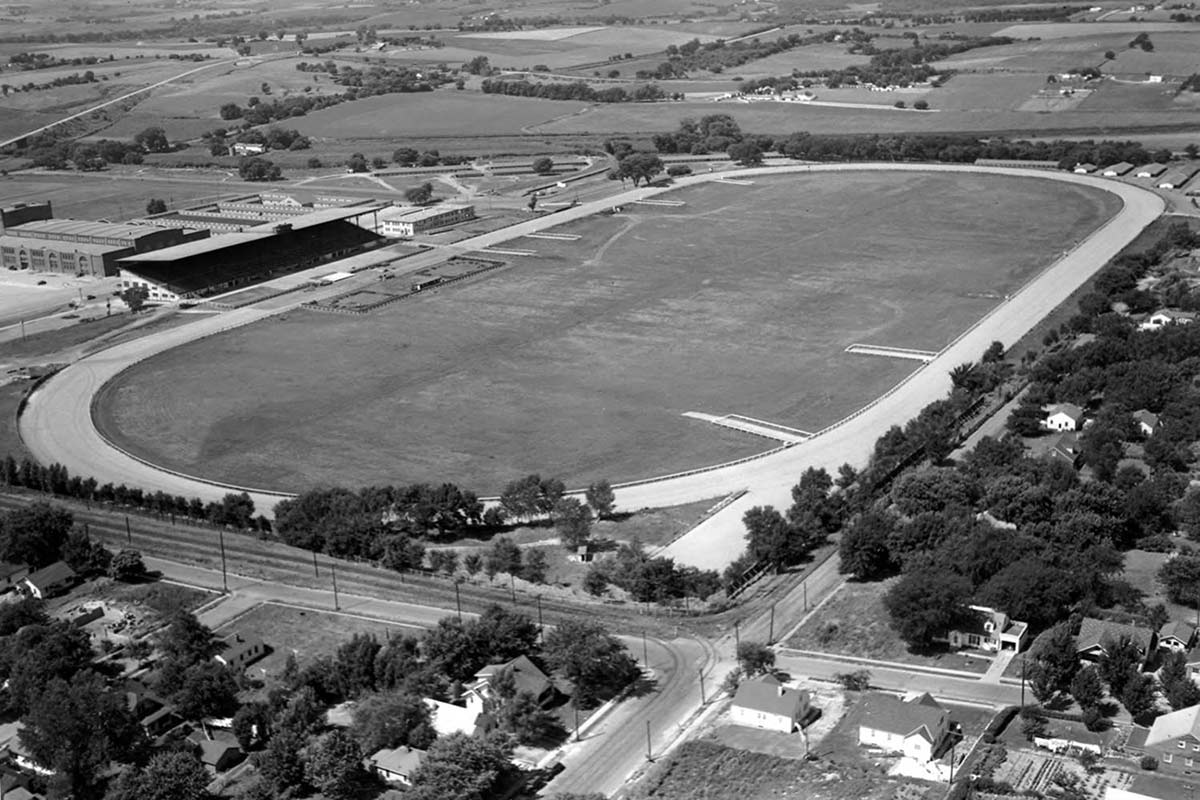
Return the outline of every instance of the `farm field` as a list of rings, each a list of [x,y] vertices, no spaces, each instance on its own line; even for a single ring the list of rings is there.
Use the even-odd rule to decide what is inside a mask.
[[[686,411],[738,413],[814,431],[839,419],[898,382],[913,365],[843,354],[856,341],[938,350],[1059,253],[1114,212],[1116,201],[1103,192],[1039,180],[938,174],[848,173],[835,178],[768,178],[748,187],[708,184],[676,193],[684,207],[636,206],[614,217],[596,217],[556,229],[582,237],[574,242],[521,238],[512,247],[537,251],[491,277],[431,292],[364,317],[300,312],[200,341],[142,363],[108,386],[97,403],[96,423],[122,446],[164,466],[248,486],[299,489],[317,485],[452,480],[488,495],[516,476],[536,471],[579,485],[601,478],[627,481],[765,451],[770,443],[680,416]],[[767,209],[792,208],[786,227]],[[1010,232],[1022,229],[1019,249]]]
[[[306,116],[289,120],[289,124],[310,137],[406,139],[410,137],[501,134],[519,133],[524,128],[577,112],[586,107],[584,103],[498,96],[459,92],[450,89],[429,93],[417,93],[379,96],[318,111]]]
[[[98,174],[64,173],[11,175],[0,179],[0,188],[6,204],[44,200],[51,201],[55,218],[104,219],[118,221],[144,216],[147,201],[152,198],[163,198],[172,208],[202,199],[226,197],[236,194],[239,187],[222,188],[218,185],[156,179],[151,171],[120,167]],[[142,174],[146,176],[145,180],[128,177]],[[115,177],[118,172],[124,177]]]
[[[825,69],[843,69],[851,66],[868,64],[870,57],[866,55],[848,53],[846,43],[824,43],[797,48],[749,62],[731,71],[745,77],[775,76],[788,74],[793,70],[807,71]]]

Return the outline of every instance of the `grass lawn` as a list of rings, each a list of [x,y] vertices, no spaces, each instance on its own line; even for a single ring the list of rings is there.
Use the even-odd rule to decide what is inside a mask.
[[[1134,587],[1145,594],[1144,601],[1148,607],[1162,602],[1166,607],[1172,620],[1195,623],[1197,614],[1195,608],[1171,602],[1167,597],[1164,588],[1157,578],[1158,571],[1167,560],[1169,554],[1132,550],[1125,553],[1124,569],[1122,577]],[[1179,541],[1184,552],[1194,552],[1194,548],[1184,538]]]
[[[913,653],[890,625],[889,616],[881,598],[894,580],[872,583],[847,583],[810,619],[784,644],[792,648],[913,664],[921,666],[985,673],[991,660],[951,652]]]
[[[813,431],[836,421],[890,388],[913,368],[913,363],[845,355],[849,343],[870,341],[937,351],[1116,209],[1107,193],[1045,181],[965,174],[849,173],[757,180],[752,186],[702,185],[677,192],[683,207],[633,206],[616,216],[590,218],[556,229],[582,237],[576,241],[520,239],[513,246],[537,251],[535,257],[503,256],[510,268],[361,316],[296,312],[213,337],[142,362],[108,385],[97,407],[97,424],[123,446],[164,466],[249,486],[301,489],[317,485],[452,480],[486,495],[530,471],[559,476],[570,486],[641,478],[745,456],[770,447],[761,440],[681,416],[685,412],[737,413]],[[772,209],[790,208],[789,224],[781,226]]]
[[[125,313],[118,313],[105,317],[102,309],[98,316],[82,316],[75,323],[65,327],[29,335],[24,340],[14,339],[3,343],[5,358],[28,359],[52,355],[66,349],[76,347],[104,334],[115,331],[131,322],[131,317]],[[88,315],[94,315],[95,311],[90,310],[82,313]]]
[[[161,198],[173,208],[204,199],[229,198],[233,192],[214,184],[195,183],[184,180],[160,180],[138,168],[120,167],[97,173],[52,173],[32,175],[23,174],[0,178],[0,189],[8,203],[48,200],[52,202],[55,217],[93,220],[104,219],[119,221],[144,216],[148,199]],[[147,122],[131,132],[131,136],[154,122]]]
[[[25,381],[15,381],[0,385],[0,457],[11,454],[18,462],[28,454],[19,435],[17,420],[17,410],[21,400],[30,387],[30,383]]]
[[[289,653],[294,653],[301,666],[319,656],[331,655],[355,635],[364,633],[373,635],[382,642],[391,636],[410,631],[410,629],[376,620],[347,615],[303,609],[269,603],[265,603],[215,630],[219,637],[236,633],[246,637],[260,637],[271,650],[267,657],[248,667],[248,675],[268,681],[282,673]]]

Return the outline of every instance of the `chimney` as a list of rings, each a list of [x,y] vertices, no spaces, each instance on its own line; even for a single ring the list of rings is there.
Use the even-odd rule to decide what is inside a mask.
[[[783,697],[786,691],[784,686],[781,683],[777,688],[778,696]]]

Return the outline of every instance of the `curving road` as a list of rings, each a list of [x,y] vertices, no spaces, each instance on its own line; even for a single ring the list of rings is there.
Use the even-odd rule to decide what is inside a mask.
[[[833,470],[841,464],[864,465],[877,437],[892,425],[911,419],[928,403],[945,395],[950,386],[948,372],[957,364],[976,360],[993,340],[1011,345],[1054,309],[1165,210],[1164,201],[1155,193],[1124,183],[1068,173],[968,166],[879,164],[774,166],[738,171],[737,177],[853,171],[975,172],[1063,181],[1105,190],[1122,198],[1122,211],[1037,276],[886,395],[808,441],[759,459],[617,487],[617,504],[626,509],[672,505],[710,498],[746,488],[748,493],[668,547],[665,554],[701,568],[723,568],[743,550],[741,515],[755,505],[789,506],[791,487],[809,465]],[[100,352],[69,365],[34,393],[20,421],[20,435],[39,462],[65,464],[74,474],[214,501],[233,488],[166,471],[118,450],[102,437],[92,422],[91,401],[100,388],[128,366],[180,345],[293,308],[307,297],[263,309],[253,307],[227,312]],[[723,172],[687,177],[670,186],[635,189],[459,242],[454,250],[486,248],[610,208],[677,188],[730,176]],[[258,509],[267,512],[284,494],[250,490]]]

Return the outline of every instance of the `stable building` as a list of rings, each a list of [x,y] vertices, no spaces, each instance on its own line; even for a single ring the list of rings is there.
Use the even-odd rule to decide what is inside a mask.
[[[379,233],[390,238],[406,238],[435,229],[447,227],[476,218],[474,205],[460,204],[444,204],[430,207],[394,207],[386,209],[378,215]]]
[[[34,214],[25,214],[26,209],[17,208],[5,209],[0,215],[19,224],[6,223],[0,237],[0,266],[16,269],[30,269],[34,271],[105,277],[118,275],[117,261],[123,257],[152,251],[208,237],[206,230],[193,230],[178,226],[167,227],[45,218],[40,215],[50,207],[48,203],[36,208]],[[27,221],[19,221],[28,216],[36,217]]]
[[[380,242],[378,235],[351,220],[377,211],[377,206],[322,210],[293,217],[290,221],[251,226],[240,232],[220,234],[206,239],[120,259],[118,265],[123,289],[139,286],[146,288],[150,301],[171,302],[207,296],[250,285],[351,255]]]

